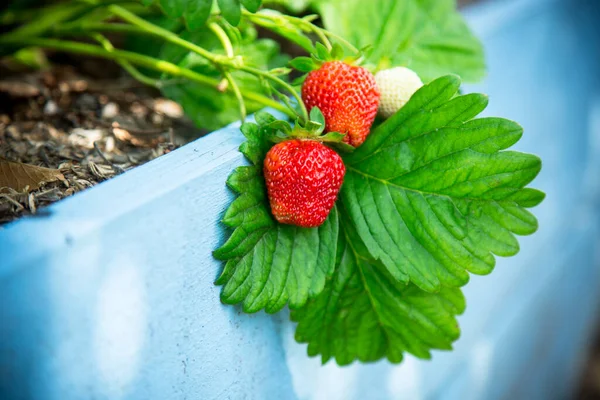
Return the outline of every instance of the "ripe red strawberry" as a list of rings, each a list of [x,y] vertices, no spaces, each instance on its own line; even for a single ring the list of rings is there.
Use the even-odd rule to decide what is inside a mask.
[[[272,212],[275,217],[280,223],[297,225],[303,227],[316,227],[321,225],[326,219],[335,202],[345,174],[345,167],[341,158],[336,152],[318,141],[309,140],[292,139],[277,144],[270,149],[266,156],[264,163],[264,175]]]
[[[347,134],[343,141],[355,147],[359,146],[365,141],[377,113],[380,95],[373,75],[367,70],[361,67],[353,66],[341,61],[331,61],[323,63],[320,68],[309,73],[302,87],[302,100],[309,111],[316,106],[322,111],[326,122],[326,132],[338,132]]]

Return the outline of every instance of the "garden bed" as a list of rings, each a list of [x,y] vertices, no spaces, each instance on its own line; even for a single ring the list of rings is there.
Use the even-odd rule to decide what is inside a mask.
[[[161,97],[158,93],[121,74],[108,61],[96,60],[92,65],[97,77],[90,73],[59,64],[51,69],[38,72],[4,73],[0,85],[1,108],[0,113],[0,158],[14,163],[6,167],[4,179],[22,179],[18,186],[37,185],[36,178],[28,179],[27,175],[18,175],[21,167],[19,163],[56,170],[63,176],[32,190],[3,187],[0,198],[0,224],[9,222],[21,216],[36,214],[41,208],[167,153],[201,133],[184,115],[180,105]],[[79,60],[79,69],[90,63]],[[11,176],[11,167],[16,172]]]
[[[531,2],[501,4],[469,10],[469,21],[482,36],[488,49],[489,78],[481,85],[465,87],[465,91],[480,90],[490,94],[490,113],[521,120],[526,132],[518,149],[539,153],[545,161],[544,169],[534,184],[548,193],[548,199],[538,209],[540,232],[522,240],[523,250],[516,258],[500,259],[491,277],[474,277],[464,291],[469,305],[460,322],[463,332],[453,352],[434,352],[433,361],[420,361],[408,355],[400,367],[384,361],[341,368],[331,362],[323,367],[318,359],[306,357],[306,346],[294,342],[292,322],[262,313],[249,315],[219,302],[219,288],[212,284],[223,266],[210,255],[224,241],[225,229],[219,222],[233,195],[223,184],[232,169],[246,162],[237,150],[243,139],[236,124],[202,138],[106,182],[49,207],[47,213],[10,224],[0,232],[0,303],[10,305],[0,309],[0,372],[0,395],[51,398],[238,398],[382,398],[561,398],[572,396],[598,309],[598,243],[600,220],[598,188],[594,179],[600,152],[596,144],[588,143],[591,127],[598,127],[598,82],[592,79],[597,68],[592,45],[585,38],[584,14],[566,3]],[[563,31],[580,40],[557,43],[530,27],[546,32]],[[590,78],[575,82],[560,78],[574,75]],[[517,98],[506,87],[520,88]],[[520,59],[518,69],[506,61]]]

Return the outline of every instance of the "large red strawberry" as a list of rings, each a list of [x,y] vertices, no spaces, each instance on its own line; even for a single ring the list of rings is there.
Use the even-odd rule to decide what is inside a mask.
[[[275,217],[280,223],[297,225],[303,227],[316,227],[321,225],[326,219],[335,202],[345,174],[345,167],[341,158],[336,152],[318,141],[310,140],[292,139],[277,144],[270,149],[264,161],[264,175],[272,212]]]
[[[355,147],[359,146],[365,141],[377,113],[380,95],[373,75],[367,70],[361,67],[351,65],[341,61],[330,61],[322,64],[320,68],[309,73],[302,86],[302,99],[309,112],[314,106],[319,107],[325,117],[327,132],[339,132],[347,135],[343,141]]]

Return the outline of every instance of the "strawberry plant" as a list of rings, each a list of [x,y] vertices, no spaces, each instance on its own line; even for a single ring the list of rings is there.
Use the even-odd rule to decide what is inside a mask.
[[[457,12],[453,0],[374,0],[273,1],[239,0],[147,0],[135,1],[70,0],[21,15],[15,11],[0,20],[10,25],[0,37],[3,55],[34,47],[112,59],[139,81],[157,88],[183,106],[188,116],[203,128],[214,129],[253,113],[253,121],[244,122],[240,129],[246,140],[240,148],[249,164],[234,169],[226,183],[237,196],[225,210],[222,221],[232,234],[213,254],[225,264],[216,283],[222,285],[221,300],[227,304],[240,304],[244,312],[276,312],[288,305],[299,342],[308,343],[308,353],[343,365],[358,360],[367,362],[383,358],[399,363],[406,352],[428,359],[434,349],[450,349],[460,334],[456,317],[466,309],[461,287],[468,283],[469,274],[490,274],[497,256],[513,256],[520,250],[516,236],[535,233],[538,221],[528,209],[541,203],[545,194],[527,186],[541,170],[541,160],[535,156],[508,150],[524,134],[519,124],[502,118],[478,117],[489,101],[484,94],[461,94],[461,81],[477,81],[485,72],[482,47]],[[295,58],[281,48],[291,44],[305,53]],[[307,7],[317,13],[297,16],[286,10]],[[125,47],[117,49],[111,39],[119,35],[125,36]]]

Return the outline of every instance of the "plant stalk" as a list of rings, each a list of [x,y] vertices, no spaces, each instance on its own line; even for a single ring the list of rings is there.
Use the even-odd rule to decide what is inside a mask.
[[[220,81],[205,76],[186,68],[180,67],[172,63],[136,53],[123,50],[115,50],[109,51],[99,46],[76,42],[53,39],[33,38],[21,38],[1,37],[0,44],[17,44],[58,50],[72,53],[81,54],[119,61],[126,61],[132,64],[148,68],[174,76],[180,77],[184,77],[193,81],[216,89]],[[270,98],[250,91],[240,91],[243,98],[253,101],[278,110],[293,118],[297,117],[293,110]],[[233,90],[230,86],[228,90]]]
[[[120,6],[116,5],[111,5],[107,7],[109,11],[123,20],[132,24],[156,36],[160,37],[169,42],[187,49],[199,55],[216,64],[224,64],[228,63],[220,57],[193,43],[181,38],[176,34],[170,31],[149,22],[141,18]]]
[[[254,75],[258,75],[270,80],[274,82],[284,88],[294,97],[298,104],[300,108],[301,112],[301,117],[304,123],[309,122],[309,116],[306,108],[300,96],[294,88],[290,85],[284,81],[277,77],[265,71],[260,70],[252,67],[243,66],[238,69]]]

